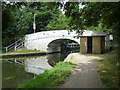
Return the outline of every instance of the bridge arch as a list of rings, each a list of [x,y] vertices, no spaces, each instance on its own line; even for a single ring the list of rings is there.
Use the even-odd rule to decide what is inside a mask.
[[[65,41],[69,40],[71,42],[75,43],[80,46],[80,41],[76,39],[72,38],[67,38],[69,37],[65,38],[56,38],[51,40],[46,44],[47,48],[47,52],[49,53],[54,52],[60,52],[61,50],[61,48],[64,42]]]
[[[71,32],[68,34],[68,30],[56,30],[52,31],[47,31],[39,32],[31,34],[26,35],[25,38],[25,42],[24,46],[28,49],[33,50],[41,50],[39,51],[49,53],[50,49],[49,51],[48,48],[49,44],[54,42],[55,41],[59,39],[64,40],[69,39],[67,40],[72,40],[79,44],[80,46],[80,38],[75,38],[77,35],[75,31]]]

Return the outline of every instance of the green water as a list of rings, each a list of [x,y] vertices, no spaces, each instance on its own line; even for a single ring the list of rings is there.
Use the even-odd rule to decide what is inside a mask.
[[[34,77],[38,74],[43,73],[45,70],[50,69],[58,62],[61,61],[65,60],[63,59],[68,55],[59,53],[53,53],[55,54],[50,54],[42,56],[27,57],[11,58],[2,61],[2,88],[16,88],[27,80]]]

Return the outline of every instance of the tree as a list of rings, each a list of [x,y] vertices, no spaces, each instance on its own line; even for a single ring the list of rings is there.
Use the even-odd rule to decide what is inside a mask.
[[[112,34],[112,29],[110,27],[110,29],[103,25],[103,23],[99,23],[98,26],[89,26],[91,27],[84,26],[83,28],[86,30],[92,30],[100,32],[104,32],[108,34]]]
[[[61,5],[59,3],[51,2],[53,3],[41,2],[28,2],[18,3],[20,2],[14,3],[15,2],[7,3],[3,2],[2,19],[3,17],[3,28],[2,37],[3,35],[2,41],[2,45],[3,47],[7,46],[12,43],[19,39],[25,35],[28,34],[33,33],[33,28],[34,14],[36,14],[36,32],[38,32],[48,30],[48,28],[46,28],[46,27],[53,18],[54,20],[55,15],[59,13],[59,9],[57,8]]]
[[[114,36],[114,37],[117,42],[119,46],[120,42],[119,44],[120,40],[120,32],[119,28],[120,24],[120,16],[119,18],[120,14],[120,3],[116,2],[103,2],[101,3],[96,2],[92,3],[83,3],[86,5],[83,9],[82,14],[83,12],[82,17],[84,17],[85,21],[84,24],[87,26],[92,26],[90,25],[95,26],[97,25],[101,22],[107,29],[107,31],[111,30],[110,31]],[[120,56],[120,47],[118,48],[119,54]]]
[[[95,26],[95,27],[99,25],[98,24],[102,23],[104,28],[105,26],[107,30],[111,30],[113,31],[109,31],[114,35],[115,40],[119,43],[117,44],[120,44],[119,41],[120,43],[120,32],[119,28],[120,24],[120,3],[118,2],[91,2],[87,3],[89,2],[85,3],[85,2],[81,4],[86,6],[82,9],[81,9],[78,11],[78,9],[72,8],[70,9],[73,9],[69,11],[70,7],[67,6],[66,9],[67,7],[66,12],[70,11],[68,12],[72,14],[70,15],[72,18],[76,18],[70,21],[74,23],[72,24],[79,22],[80,24],[80,29],[84,29],[85,25],[86,27]],[[75,13],[77,14],[79,13],[79,16],[77,17],[73,16],[74,12],[71,11],[73,10],[76,9],[74,10],[79,12],[77,12]],[[79,19],[79,21],[78,21],[75,19]],[[120,49],[120,48],[117,50],[120,51]],[[120,52],[119,51],[119,54],[120,56]],[[79,27],[78,25],[77,27]]]
[[[61,14],[56,14],[56,15],[50,22],[47,26],[48,30],[69,30],[70,29],[68,23],[69,25],[69,20],[66,16],[65,18],[65,14],[64,16],[61,12]]]
[[[82,20],[81,19],[79,16],[80,16],[79,9],[79,3],[78,2],[74,2],[70,3],[72,2],[67,2],[64,7],[64,8],[66,11],[65,10],[65,14],[69,19],[70,17],[70,25],[69,23],[70,29],[80,29],[81,25],[80,27],[81,23],[82,22],[78,22]]]
[[[7,29],[8,28],[13,25],[15,17],[14,19],[14,15],[13,15],[17,8],[18,8],[22,5],[26,5],[25,4],[24,2],[14,3],[16,2],[5,3],[7,2],[2,2],[2,29],[3,31]]]
[[[13,39],[14,39],[11,33],[12,30],[10,29],[14,26],[15,18],[15,13],[17,9],[21,7],[21,5],[25,5],[25,3],[24,2],[14,3],[16,2],[5,3],[7,2],[2,2],[2,47],[9,45],[11,42],[12,44]],[[14,33],[13,31],[12,33]]]

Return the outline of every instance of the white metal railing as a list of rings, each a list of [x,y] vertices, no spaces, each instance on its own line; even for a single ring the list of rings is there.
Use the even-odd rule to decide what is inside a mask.
[[[6,62],[13,63],[17,64],[24,65],[24,61],[22,60],[16,59],[15,57],[15,60],[6,60]]]
[[[22,38],[20,39],[6,47],[4,47],[5,51],[6,52],[11,51],[15,51],[23,47],[24,45],[24,38]]]

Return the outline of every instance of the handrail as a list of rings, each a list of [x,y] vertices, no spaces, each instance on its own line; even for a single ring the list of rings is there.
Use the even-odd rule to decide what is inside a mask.
[[[18,40],[8,46],[5,47],[9,47],[15,44],[19,41],[23,40],[25,38],[22,38]]]
[[[16,45],[16,47],[23,43],[24,41],[21,42]]]
[[[11,49],[13,48],[16,52],[18,46],[23,43],[24,43],[24,38],[22,38],[18,40],[6,47],[4,47],[6,52],[7,52]],[[22,44],[22,46],[23,46],[23,45]]]

